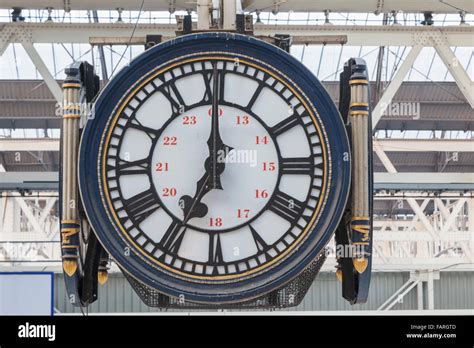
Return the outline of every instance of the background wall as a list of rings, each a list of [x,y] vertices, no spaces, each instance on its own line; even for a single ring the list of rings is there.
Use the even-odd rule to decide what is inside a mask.
[[[373,272],[368,304],[351,306],[341,297],[341,284],[337,280],[333,272],[322,272],[317,277],[302,303],[297,307],[286,310],[313,311],[352,310],[375,310],[403,285],[409,278],[409,272]],[[435,309],[474,309],[474,272],[440,272],[440,279],[434,281],[434,293]],[[146,312],[159,311],[159,309],[147,307],[141,301],[121,273],[109,274],[109,281],[99,289],[99,299],[88,308],[89,312]],[[79,313],[80,309],[72,306],[67,300],[62,274],[55,274],[55,308],[64,313]],[[398,310],[417,310],[417,292],[415,286],[403,299],[403,303],[398,303],[392,308]]]

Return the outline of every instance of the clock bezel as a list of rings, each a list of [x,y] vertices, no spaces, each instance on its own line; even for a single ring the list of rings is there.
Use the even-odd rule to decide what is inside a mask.
[[[129,271],[130,265],[127,265],[127,257],[120,257],[120,253],[117,254],[117,246],[113,247],[113,244],[117,245],[117,240],[113,241],[107,234],[109,229],[105,228],[106,232],[96,227],[104,225],[104,215],[96,201],[92,203],[90,193],[97,197],[98,192],[100,197],[103,190],[105,177],[104,172],[99,183],[99,190],[91,191],[90,182],[86,179],[88,171],[86,168],[90,169],[90,161],[85,161],[85,154],[92,155],[95,153],[87,150],[93,145],[90,141],[83,140],[91,137],[93,133],[91,124],[100,119],[103,125],[105,117],[108,120],[103,128],[109,135],[114,126],[110,124],[110,113],[102,113],[101,108],[107,106],[110,110],[111,104],[115,104],[115,111],[118,104],[125,108],[128,99],[133,97],[133,91],[139,90],[149,80],[153,79],[157,74],[162,73],[161,69],[171,69],[174,65],[169,63],[175,61],[176,65],[185,63],[182,56],[176,57],[176,46],[181,46],[181,52],[186,44],[193,43],[197,52],[192,53],[188,56],[201,57],[200,59],[207,59],[211,58],[233,60],[237,57],[242,61],[249,60],[246,64],[253,60],[263,64],[270,69],[279,71],[274,66],[269,65],[269,60],[277,65],[274,59],[273,61],[261,51],[268,51],[286,63],[290,62],[298,68],[305,70],[300,63],[295,60],[282,51],[272,46],[254,39],[250,39],[246,36],[223,34],[219,34],[204,34],[181,37],[172,43],[166,43],[158,46],[148,51],[133,61],[128,68],[120,72],[117,77],[113,79],[106,89],[102,92],[97,102],[95,115],[105,115],[89,121],[84,131],[84,135],[81,140],[81,162],[80,171],[81,193],[89,218],[96,230],[100,231],[98,237],[106,248],[124,269],[134,277],[148,285],[157,288],[165,293],[176,296],[182,294],[186,294],[188,298],[195,301],[226,302],[237,300],[241,298],[249,298],[247,290],[238,294],[234,293],[230,295],[223,293],[216,294],[214,290],[208,293],[200,294],[193,293],[192,286],[213,285],[215,286],[220,285],[224,290],[226,284],[236,284],[235,280],[228,282],[228,279],[236,279],[239,283],[251,281],[256,277],[261,277],[270,271],[275,272],[275,267],[282,269],[280,265],[285,263],[289,259],[294,260],[294,250],[290,253],[295,247],[302,248],[305,244],[310,234],[314,240],[319,234],[318,243],[312,248],[313,252],[310,252],[305,255],[305,261],[301,260],[296,266],[289,269],[285,272],[286,277],[281,277],[277,279],[268,279],[261,284],[264,286],[254,289],[250,289],[250,292],[260,292],[265,293],[270,290],[258,291],[259,289],[266,288],[274,289],[279,283],[279,286],[291,280],[304,265],[309,263],[316,255],[313,250],[321,251],[322,247],[327,243],[335,227],[335,220],[339,221],[348,193],[348,185],[350,178],[350,161],[337,161],[342,174],[339,178],[340,185],[335,185],[335,190],[340,192],[337,195],[337,200],[328,197],[328,193],[334,184],[331,180],[334,174],[333,169],[334,166],[329,156],[324,155],[326,167],[324,174],[328,173],[329,178],[325,177],[324,189],[321,190],[321,198],[305,231],[301,233],[298,241],[293,242],[292,246],[288,247],[285,251],[270,262],[243,274],[240,274],[235,277],[229,276],[196,277],[197,281],[191,283],[193,277],[186,273],[182,278],[175,275],[182,276],[174,269],[167,270],[173,274],[169,274],[174,279],[185,282],[185,285],[191,285],[190,291],[185,290],[190,286],[185,286],[178,290],[174,288],[161,283],[161,277],[151,277],[144,276],[138,272]],[[318,104],[324,108],[328,108],[328,99],[331,104],[326,112],[333,118],[339,131],[343,136],[340,142],[340,147],[348,153],[348,146],[347,135],[344,130],[341,119],[331,100],[325,91],[321,91],[321,86],[319,82],[307,71],[303,71],[304,73],[300,75],[293,74],[292,76],[307,78],[312,81],[308,84],[317,85],[320,89],[308,90],[313,94],[316,90],[320,95],[316,98],[307,98],[303,92],[301,97],[296,91],[292,91],[302,103],[309,103],[305,108],[309,111],[313,120],[319,119],[319,122],[313,121],[317,129],[320,124],[323,129],[319,131],[319,135],[324,154],[326,146],[332,141],[327,136],[323,121],[319,118],[320,116],[312,100],[323,99],[325,103],[319,102]],[[336,213],[337,218],[330,221],[324,221],[324,224],[332,226],[322,229],[327,233],[312,233],[313,229],[319,224],[321,208],[327,203],[328,198]],[[142,76],[136,71],[131,73],[132,66],[137,68],[141,62],[145,58],[157,60],[158,52],[164,52],[168,53],[160,56],[162,64],[157,65],[152,69],[147,70]],[[157,269],[140,255],[133,255],[128,256],[130,262],[133,258],[135,263],[145,261],[149,266],[142,263],[141,266],[154,269],[155,274]],[[237,52],[243,48],[241,46],[253,49],[253,54],[259,56],[255,50],[260,51],[260,59],[242,54]],[[299,90],[301,85],[288,78],[285,74],[281,73],[281,76],[273,76],[281,81],[283,84],[288,86],[290,80]],[[224,39],[227,46],[225,50],[213,51],[209,51],[209,44],[216,46],[222,44]],[[106,158],[107,150],[100,146],[95,148],[102,152],[99,157]],[[122,98],[117,98],[117,90],[121,90]],[[97,209],[91,208],[94,205],[101,214],[91,214],[92,211],[97,212]],[[127,234],[123,231],[122,241],[127,245],[127,241],[123,239]],[[120,114],[120,110],[111,113],[114,117]],[[117,220],[114,228],[122,226]],[[166,270],[167,265],[158,265]],[[264,70],[264,67],[258,65],[258,69]],[[100,175],[98,172],[95,177],[99,179]],[[115,94],[114,98],[109,98],[111,94]],[[120,99],[120,103],[114,102],[114,100]],[[272,76],[275,71],[268,71]],[[101,197],[102,203],[109,203],[103,201],[104,197]],[[104,145],[101,137],[100,145]],[[174,54],[174,59],[168,59]],[[118,85],[121,88],[111,88]],[[329,146],[328,152],[331,152],[331,146]],[[260,61],[264,58],[267,62]],[[137,251],[142,251],[138,246]],[[101,167],[105,171],[105,165]],[[211,43],[212,39],[217,42]],[[207,42],[202,41],[201,39],[207,40]],[[110,210],[104,213],[109,214]],[[283,75],[285,80],[281,80]],[[103,208],[108,206],[104,204]],[[231,41],[228,40],[230,35]],[[217,56],[209,56],[213,54]],[[95,130],[97,133],[97,126]],[[308,245],[304,248],[307,249]]]

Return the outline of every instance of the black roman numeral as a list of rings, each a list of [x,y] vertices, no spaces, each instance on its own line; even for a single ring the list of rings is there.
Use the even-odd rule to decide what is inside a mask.
[[[296,222],[300,216],[304,208],[304,204],[290,196],[280,191],[276,191],[272,200],[270,204],[269,209],[281,217],[292,223]]]
[[[247,109],[252,109],[252,108],[254,105],[260,94],[265,86],[265,84],[261,82],[255,91],[247,106]]]
[[[148,137],[152,140],[154,140],[158,135],[161,131],[161,129],[155,129],[148,127],[145,126],[141,123],[135,118],[133,118],[126,126],[126,128],[133,128],[141,131],[146,133]]]
[[[125,125],[117,124],[116,127],[120,129],[125,130],[129,128],[133,128],[141,131],[147,134],[148,137],[152,140],[154,140],[158,135],[161,131],[161,129],[155,129],[148,127],[145,126],[137,120],[135,116],[132,116],[129,122]],[[122,113],[122,117],[127,118],[126,114]],[[121,138],[117,136],[118,140],[119,139]]]
[[[167,98],[171,105],[173,113],[175,114],[179,114],[182,109],[185,105],[184,100],[173,82],[167,82],[169,83],[160,89],[160,90],[163,95]],[[163,78],[160,79],[165,83],[166,83]]]
[[[263,252],[267,250],[268,249],[268,245],[266,243],[254,228],[250,225],[249,225],[255,244],[260,252]]]
[[[218,100],[223,102],[224,97],[225,75],[225,71],[218,71],[217,68],[212,71],[203,71],[202,74],[204,80],[205,86],[205,92],[203,100],[205,102],[211,102],[213,98],[213,80],[215,74],[219,80],[218,87]],[[217,64],[217,62],[216,62],[212,64]],[[204,63],[203,68],[204,70]]]
[[[213,74],[213,72],[205,71],[203,71],[202,74],[204,80],[205,86],[205,92],[204,96],[203,101],[207,102],[211,102],[213,93],[212,92],[212,86],[211,82]]]
[[[123,207],[119,209],[119,211],[125,209],[127,212],[130,219],[133,220],[135,225],[138,225],[142,222],[154,212],[160,208],[160,204],[156,200],[152,189],[149,189],[132,197],[128,199],[123,202]],[[129,219],[127,218],[123,218],[121,223],[124,223]]]
[[[300,124],[300,120],[296,115],[295,113],[277,124],[270,129],[270,131],[275,137],[280,135],[285,132],[299,124]]]
[[[283,158],[281,164],[282,170],[282,174],[295,174],[312,175],[314,172],[314,161],[312,156],[308,157],[290,158]]]
[[[183,239],[186,230],[186,226],[183,226],[179,220],[174,220],[170,225],[165,233],[159,243],[164,250],[167,251],[177,253],[179,249]]]
[[[223,256],[221,243],[219,234],[217,233],[210,233],[209,236],[209,263],[215,265],[219,264],[223,262]],[[217,273],[217,269],[215,267],[214,269],[214,273]]]
[[[117,159],[117,165],[115,166],[108,165],[106,170],[111,170],[116,169],[119,177],[123,175],[137,175],[143,174],[147,175],[149,167],[149,158],[145,158],[140,160],[129,162],[131,161],[126,161],[122,159]],[[109,179],[113,179],[110,176]]]
[[[223,102],[224,98],[225,78],[225,73],[222,71],[218,73],[219,82],[218,89],[219,87],[218,94],[218,100]]]

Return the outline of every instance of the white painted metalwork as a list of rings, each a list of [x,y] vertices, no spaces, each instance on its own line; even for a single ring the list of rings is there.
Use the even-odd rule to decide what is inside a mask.
[[[281,1],[269,0],[242,0],[242,8],[246,11],[254,11],[258,10],[278,12],[298,11],[305,12],[321,12],[328,10],[335,12],[370,12],[379,13],[397,11],[422,13],[429,10],[438,13],[458,13],[462,9],[467,12],[474,12],[474,4],[469,0],[450,0],[449,3],[437,0],[386,0],[382,1],[372,0],[358,0],[357,2],[344,0],[285,0]],[[68,12],[72,10],[115,10],[119,8],[126,10],[139,10],[142,0],[102,0],[98,1],[90,0],[43,0],[39,2],[35,0],[2,0],[1,8],[19,7],[29,9],[63,9]],[[144,11],[155,11],[196,10],[196,2],[187,0],[146,0],[143,7]]]
[[[198,19],[197,28],[199,30],[207,30],[210,28],[211,22],[212,1],[210,0],[197,0],[197,4],[196,2],[197,8]]]
[[[377,193],[375,202],[391,202],[394,207],[392,216],[378,215],[374,216],[374,269],[378,271],[394,269],[423,269],[427,268],[440,269],[458,264],[474,265],[474,200],[472,196],[463,197],[460,193],[452,192],[437,195],[413,192],[411,193]],[[0,202],[0,247],[8,242],[17,241],[42,242],[58,241],[57,192],[40,192],[25,196],[15,193],[3,193]],[[59,244],[49,245],[49,252],[45,252],[44,260],[60,261]],[[407,203],[408,200],[423,201],[416,211],[412,210]],[[335,264],[331,257],[325,266],[324,270],[332,270]],[[4,261],[12,259],[5,253],[0,257]],[[334,245],[331,241],[329,250],[334,252]],[[430,205],[430,213],[425,212]],[[38,265],[45,266],[40,261]]]
[[[433,38],[434,43],[434,47],[451,74],[454,78],[458,86],[466,99],[474,109],[474,83],[469,77],[466,71],[460,63],[458,59],[450,48],[448,40],[444,37],[440,35]],[[474,45],[474,38],[471,37],[470,43]]]
[[[347,46],[412,46],[419,44],[425,47],[434,47],[435,43],[428,38],[441,34],[446,39],[449,46],[466,47],[474,46],[472,37],[474,30],[473,26],[447,26],[443,27],[421,26],[390,26],[374,25],[370,26],[356,25],[268,25],[256,23],[254,27],[255,35],[289,34],[301,38],[306,37],[309,43],[314,36],[347,36]],[[9,43],[18,43],[28,40],[34,43],[89,43],[91,37],[113,38],[130,37],[135,25],[131,23],[58,23],[54,22],[40,23],[14,22],[16,23],[0,23],[0,39]],[[166,39],[175,37],[176,24],[151,24],[139,23],[136,27],[134,38],[143,38],[150,33],[159,33]]]
[[[408,55],[398,69],[394,77],[380,99],[377,104],[374,108],[372,112],[372,128],[374,129],[384,113],[389,106],[393,98],[400,87],[402,83],[409,71],[422,49],[422,45],[414,45]]]
[[[50,72],[40,55],[39,55],[32,42],[27,41],[23,41],[22,44],[23,47],[32,61],[34,65],[38,70],[50,90],[54,96],[58,103],[61,103],[63,99],[62,92],[61,88]]]
[[[379,306],[378,311],[387,311],[394,307],[398,303],[403,302],[403,299],[416,285],[417,289],[417,306],[419,310],[427,309],[428,310],[435,310],[434,305],[434,281],[440,279],[439,271],[427,270],[429,271],[421,271],[411,272],[409,280],[405,283],[391,296],[383,303]],[[426,296],[426,302],[425,299],[425,294]]]

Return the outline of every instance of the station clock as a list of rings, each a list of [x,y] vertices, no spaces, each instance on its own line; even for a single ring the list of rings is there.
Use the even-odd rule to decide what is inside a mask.
[[[88,219],[100,242],[123,271],[140,282],[169,296],[182,297],[191,302],[219,304],[251,300],[281,287],[293,279],[319,255],[337,227],[347,201],[350,183],[350,160],[348,139],[341,117],[325,89],[309,70],[287,53],[265,42],[245,36],[221,33],[204,33],[184,36],[149,49],[120,71],[101,92],[84,129],[80,146],[79,179],[81,197]]]

